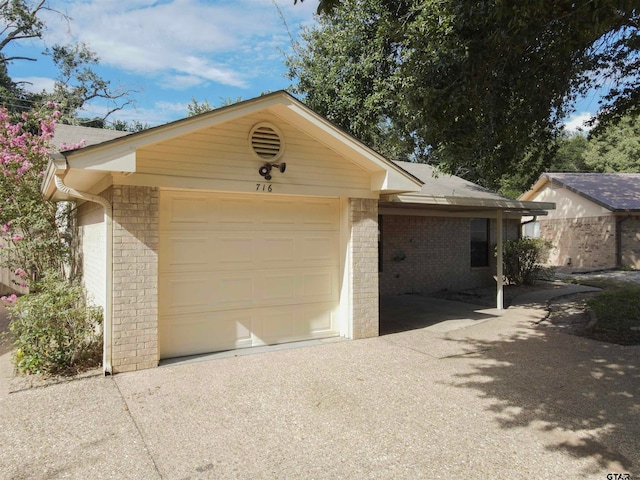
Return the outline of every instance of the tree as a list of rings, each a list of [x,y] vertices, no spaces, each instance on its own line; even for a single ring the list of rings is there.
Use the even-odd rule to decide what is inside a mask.
[[[136,120],[132,121],[120,120],[115,120],[109,125],[105,128],[119,131],[123,131],[135,133],[148,129],[152,127],[147,123],[143,123]]]
[[[427,0],[419,4],[410,0],[342,0],[330,11],[320,16],[318,25],[302,32],[303,44],[295,46],[294,54],[287,60],[294,93],[302,94],[309,105],[365,141],[362,131],[391,128],[400,145],[407,141],[412,157],[440,164],[448,170],[495,189],[515,168],[522,167],[537,175],[551,164],[564,119],[570,112],[571,101],[591,88],[607,84],[611,79],[637,86],[640,73],[638,66],[638,12],[633,1],[545,0],[537,2],[517,2],[454,0]],[[623,93],[610,99],[610,110],[631,109],[632,91],[623,89]],[[374,146],[385,145],[376,138],[385,135],[372,132]]]
[[[218,107],[214,107],[209,103],[208,99],[204,99],[204,101],[200,102],[193,97],[192,96],[191,103],[187,105],[188,113],[188,117],[195,116],[213,110]],[[235,99],[230,97],[220,97],[219,107],[228,106],[242,101],[242,97],[236,97]]]
[[[598,131],[589,138],[588,145],[584,153],[584,163],[591,171],[600,172],[615,172],[640,173],[640,117],[627,116],[620,119],[618,123],[610,125],[606,128]]]
[[[561,137],[559,141],[559,146],[555,156],[548,170],[552,172],[588,172],[590,169],[585,160],[585,153],[589,147],[589,141],[586,136],[581,133],[577,132],[572,134],[566,134]]]
[[[89,102],[99,100],[106,102],[107,109],[104,115],[94,120],[102,122],[113,113],[132,103],[130,96],[136,90],[120,87],[112,88],[110,82],[104,79],[95,72],[95,67],[99,61],[97,55],[85,44],[81,43],[70,45],[54,45],[44,50],[51,58],[59,72],[53,91],[30,94],[11,81],[7,71],[7,65],[17,61],[36,61],[35,58],[19,56],[5,56],[6,47],[13,43],[41,37],[45,26],[40,16],[43,11],[54,11],[67,21],[67,16],[52,8],[47,0],[30,1],[26,0],[0,0],[0,18],[4,26],[0,34],[0,90],[6,106],[13,113],[21,113],[29,110],[35,105],[42,105],[50,101],[59,105],[62,115],[59,121],[72,124],[78,122],[78,111]]]
[[[214,107],[210,105],[209,101],[206,98],[203,102],[199,102],[192,96],[191,103],[187,105],[188,113],[187,117],[190,117],[205,113],[214,109]]]
[[[40,191],[41,180],[49,160],[50,146],[56,120],[60,115],[53,104],[49,104],[40,111],[22,114],[21,121],[13,123],[9,112],[4,108],[0,108],[0,202],[2,206],[0,213],[1,245],[0,256],[3,265],[7,267],[26,284],[32,281],[37,281],[46,272],[53,272],[58,275],[65,275],[65,267],[69,262],[69,245],[59,227],[64,224],[63,219],[68,212],[59,208],[55,203],[44,199]]]
[[[45,10],[56,11],[48,6],[47,0],[40,0],[33,2],[22,0],[2,0],[0,3],[0,16],[3,22],[3,28],[0,34],[0,52],[3,52],[10,43],[30,39],[41,38],[44,27],[44,24],[39,17],[40,13]],[[34,58],[18,56],[8,57],[1,56],[0,63],[6,64],[16,60],[24,60],[35,61]]]

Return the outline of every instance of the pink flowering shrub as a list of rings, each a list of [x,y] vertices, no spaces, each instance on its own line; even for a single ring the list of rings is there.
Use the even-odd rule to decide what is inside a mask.
[[[14,275],[16,285],[29,286],[29,294],[19,297],[12,295],[0,298],[7,304],[10,320],[9,330],[13,339],[15,365],[19,371],[27,373],[57,374],[76,371],[99,364],[102,343],[100,334],[101,312],[87,303],[82,287],[67,274],[71,269],[70,239],[65,236],[72,219],[69,214],[70,208],[62,209],[54,202],[45,199],[39,190],[49,162],[50,146],[59,113],[51,102],[41,110],[12,118],[5,109],[0,108],[0,260]]]
[[[0,233],[1,239],[0,262],[19,277],[18,285],[26,285],[40,277],[47,271],[64,272],[64,266],[69,258],[69,246],[64,237],[60,228],[62,218],[55,202],[45,200],[40,191],[42,178],[47,168],[56,121],[60,114],[55,105],[50,102],[40,110],[22,114],[18,117],[12,117],[5,108],[0,108]]]

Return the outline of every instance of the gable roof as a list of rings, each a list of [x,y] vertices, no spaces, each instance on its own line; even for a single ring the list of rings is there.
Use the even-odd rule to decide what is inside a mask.
[[[313,138],[371,174],[371,191],[386,192],[397,192],[418,191],[422,184],[419,180],[309,108],[286,91],[278,91],[272,93],[165,124],[117,138],[110,139],[78,149],[61,152],[60,156],[49,164],[42,186],[43,193],[50,199],[56,192],[53,178],[57,175],[73,174],[65,177],[78,190],[86,190],[92,180],[109,172],[128,175],[136,172],[136,150],[201,129],[220,125],[258,112],[267,111]]]
[[[640,211],[640,173],[544,173],[533,187],[519,198],[528,200],[534,197],[537,192],[541,190],[546,183],[550,182],[565,188],[611,211]]]
[[[385,202],[387,207],[396,207],[413,205],[417,207],[438,206],[453,211],[495,210],[513,211],[525,214],[546,214],[545,210],[555,209],[555,204],[548,202],[539,202],[523,201],[511,199],[457,176],[439,172],[429,164],[397,161],[396,164],[422,181],[423,185],[420,192],[406,194],[386,195],[381,200]]]

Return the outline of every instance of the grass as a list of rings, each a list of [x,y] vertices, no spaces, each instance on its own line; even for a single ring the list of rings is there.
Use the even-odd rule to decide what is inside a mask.
[[[592,332],[595,338],[625,345],[640,343],[640,285],[627,282],[602,279],[590,279],[581,283],[600,288],[604,291],[587,301],[587,305],[595,314],[597,321],[593,327]]]

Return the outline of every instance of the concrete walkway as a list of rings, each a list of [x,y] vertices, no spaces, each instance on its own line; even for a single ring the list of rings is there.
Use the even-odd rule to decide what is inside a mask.
[[[544,309],[518,306],[501,312],[442,304],[445,321],[467,320],[466,324],[433,325],[365,340],[341,342],[164,367],[108,377],[97,376],[15,392],[6,354],[0,357],[0,445],[0,478],[14,479],[87,478],[173,479],[240,478],[246,479],[299,478],[335,479],[498,478],[607,478],[607,473],[624,472],[640,478],[640,348],[609,345],[532,326],[545,315]]]

